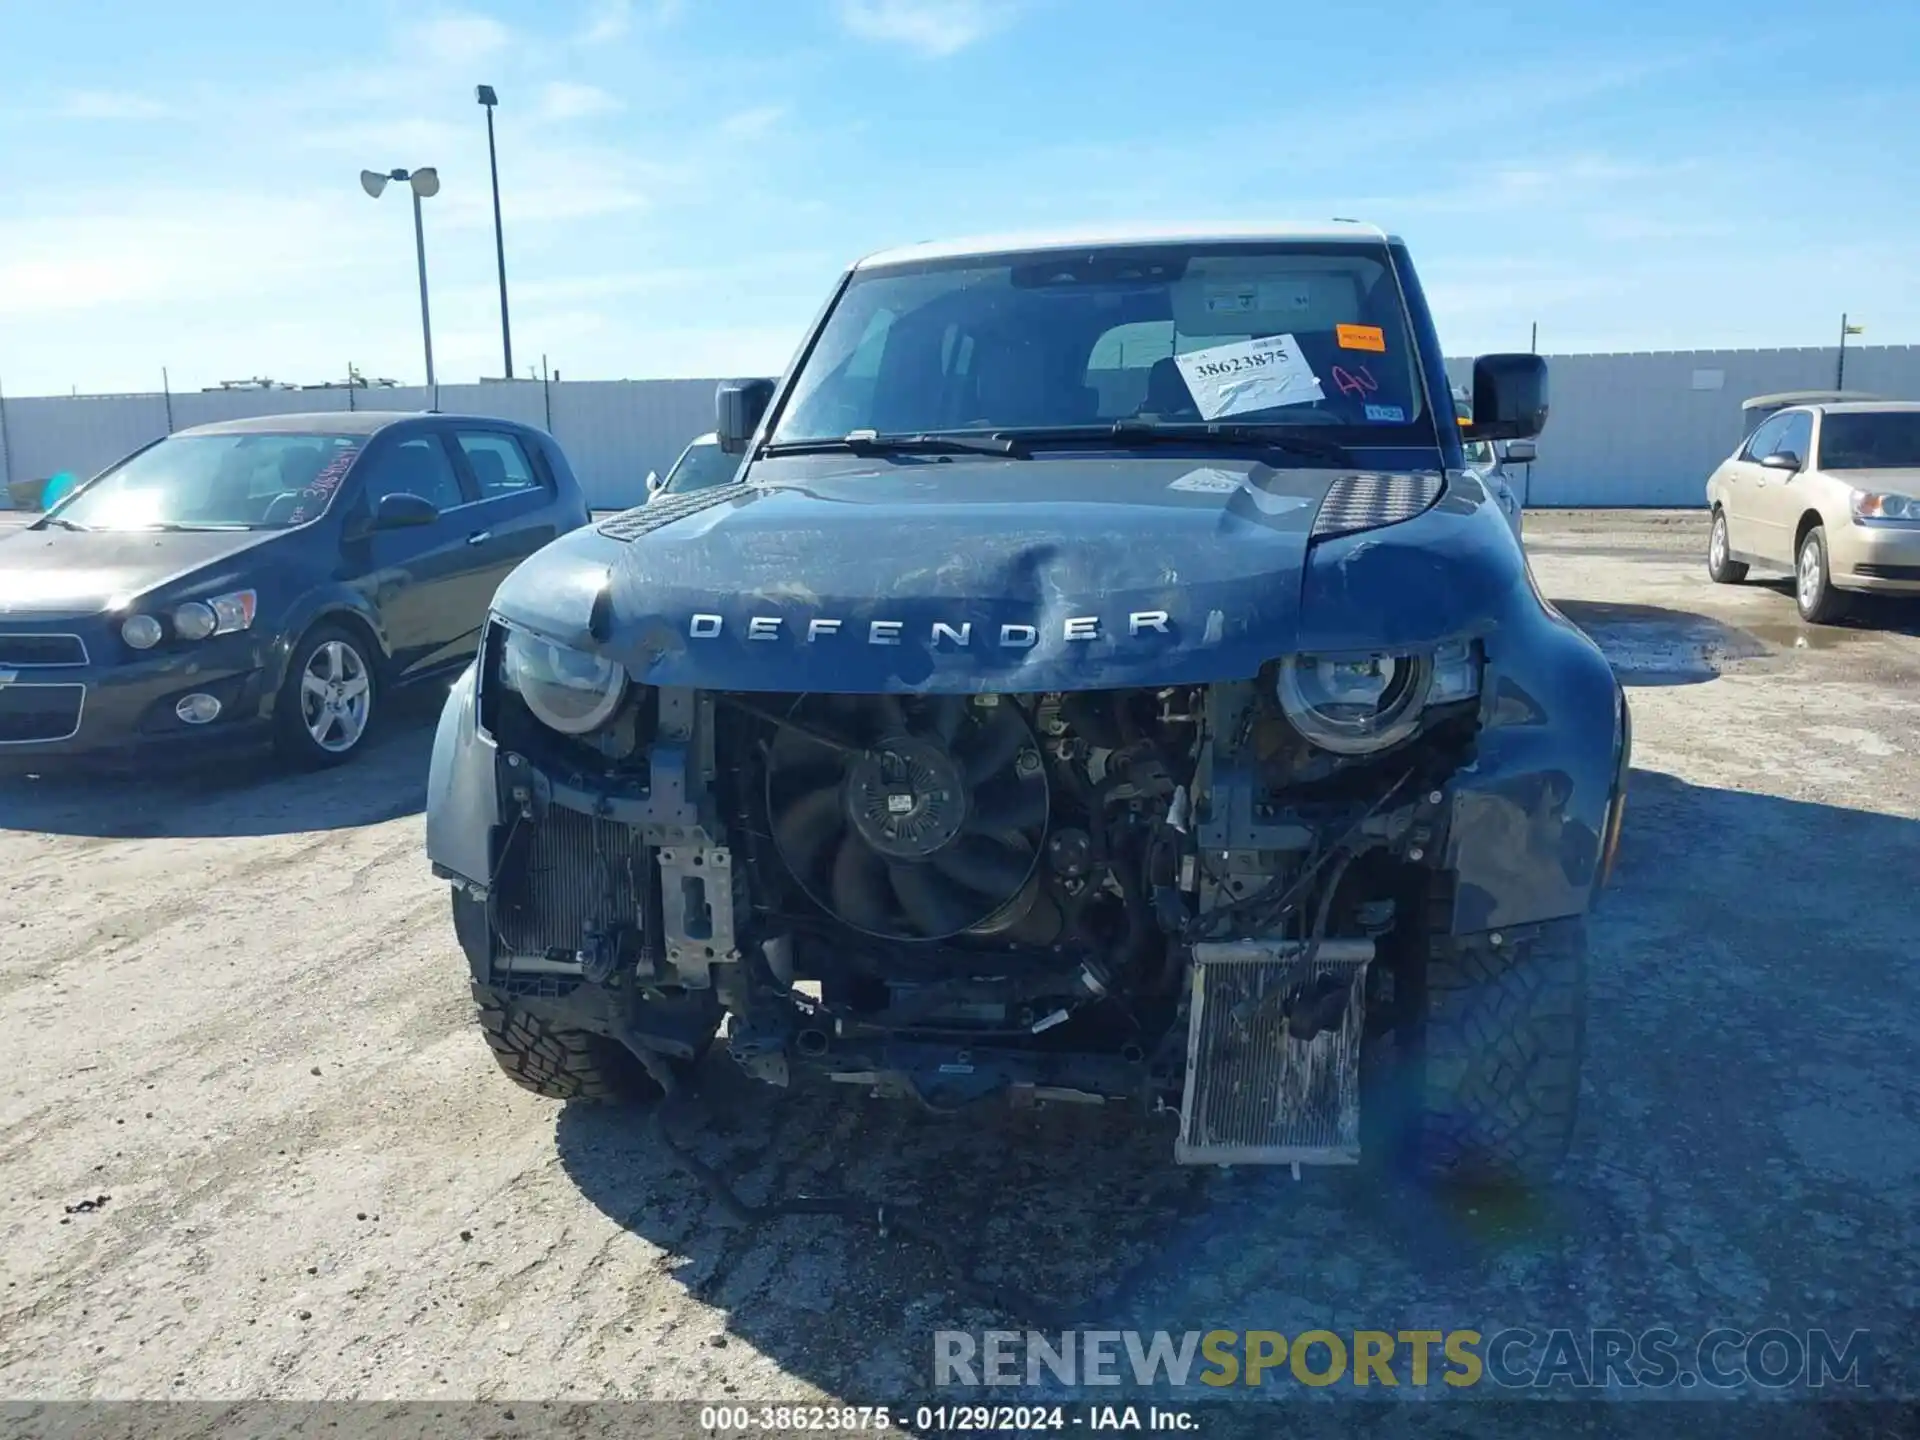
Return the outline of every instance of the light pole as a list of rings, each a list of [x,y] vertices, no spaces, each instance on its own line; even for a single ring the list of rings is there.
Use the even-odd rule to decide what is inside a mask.
[[[507,290],[504,261],[504,247],[493,117],[493,109],[498,102],[493,86],[483,84],[476,86],[476,100],[486,111],[493,210],[496,235],[496,248],[503,348],[503,376],[511,381],[515,374],[512,362]]]
[[[440,186],[437,171],[430,166],[411,171],[397,168],[385,173],[363,170],[360,177],[363,188],[370,197],[378,200],[389,180],[408,182],[412,194],[427,384],[430,389],[435,386],[421,201],[438,193]]]

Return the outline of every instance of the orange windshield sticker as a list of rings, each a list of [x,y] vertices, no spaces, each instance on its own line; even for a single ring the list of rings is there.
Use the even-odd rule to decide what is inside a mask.
[[[1381,327],[1344,324],[1339,324],[1336,328],[1337,342],[1340,348],[1384,353],[1386,349],[1384,333]]]

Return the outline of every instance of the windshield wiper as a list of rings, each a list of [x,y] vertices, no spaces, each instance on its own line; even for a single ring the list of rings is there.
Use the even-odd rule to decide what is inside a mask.
[[[80,532],[87,531],[91,528],[72,521],[63,517],[44,517],[37,523],[41,526],[56,527],[72,531]]]
[[[930,433],[902,434],[880,434],[871,430],[856,430],[842,437],[775,443],[763,446],[762,455],[771,456],[842,452],[859,455],[965,453],[979,453],[1011,458],[1027,458],[1024,448],[1016,441],[1004,435],[954,435]]]
[[[1208,422],[1162,422],[1120,420],[1104,426],[1084,426],[999,432],[1002,437],[1024,443],[1070,444],[1075,443],[1118,443],[1124,446],[1211,441],[1229,445],[1261,447],[1338,464],[1352,464],[1351,451],[1337,443],[1296,433],[1298,427]]]

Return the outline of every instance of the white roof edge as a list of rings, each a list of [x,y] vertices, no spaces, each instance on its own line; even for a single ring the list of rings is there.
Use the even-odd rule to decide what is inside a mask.
[[[896,247],[869,254],[855,263],[855,270],[916,261],[959,258],[1000,253],[1108,247],[1133,244],[1303,240],[1401,243],[1400,238],[1370,223],[1355,221],[1275,221],[1131,225],[993,233]]]

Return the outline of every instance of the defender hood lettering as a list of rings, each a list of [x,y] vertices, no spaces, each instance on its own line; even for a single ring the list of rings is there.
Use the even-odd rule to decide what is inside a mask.
[[[746,484],[681,519],[640,532],[627,544],[590,531],[555,547],[572,553],[557,572],[532,564],[508,579],[495,604],[503,614],[572,643],[584,643],[594,592],[606,584],[610,622],[601,644],[639,679],[655,685],[779,691],[1012,691],[1194,682],[1248,675],[1295,644],[1304,561],[1314,519],[1338,468],[1278,468],[1242,457],[1045,456],[1034,460],[812,457],[760,461]]]

